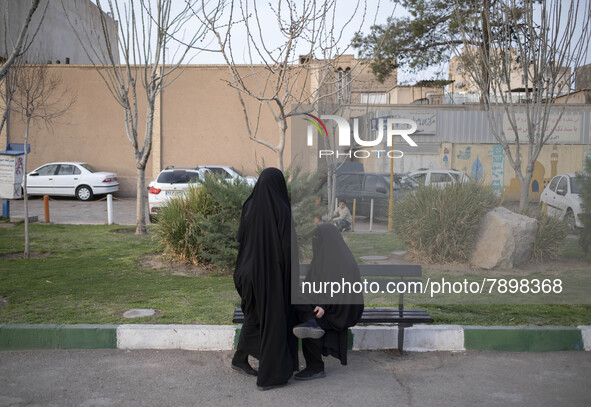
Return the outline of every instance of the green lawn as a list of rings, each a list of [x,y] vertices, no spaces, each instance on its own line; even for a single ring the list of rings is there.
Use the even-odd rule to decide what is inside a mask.
[[[174,275],[168,267],[155,269],[142,267],[140,259],[147,255],[159,253],[158,246],[152,235],[138,236],[133,233],[134,227],[31,224],[31,247],[34,257],[27,260],[21,258],[24,239],[24,224],[4,224],[0,225],[0,323],[87,323],[230,324],[233,310],[239,303],[231,277],[215,275],[206,277]],[[452,305],[420,304],[434,317],[437,324],[494,325],[591,325],[591,305]],[[404,244],[392,234],[347,234],[347,241],[356,257],[367,255],[388,255],[394,250],[404,250]],[[133,308],[153,308],[161,311],[157,316],[132,319],[124,319],[122,313]],[[423,269],[434,276],[454,272],[439,269],[432,271],[427,264]],[[571,259],[580,256],[570,242],[565,251]],[[575,271],[580,274],[580,264]]]
[[[31,224],[31,249],[35,257],[28,260],[6,258],[7,254],[21,251],[23,246],[23,225],[0,229],[0,295],[8,304],[0,307],[0,323],[175,323],[216,324],[230,322],[230,316],[239,299],[230,277],[198,277],[176,276],[165,270],[147,270],[140,268],[138,259],[143,255],[157,252],[157,245],[151,235],[142,236],[134,235],[134,227],[107,226],[47,225]],[[161,311],[160,315],[136,319],[124,319],[121,314],[132,308],[153,308]]]

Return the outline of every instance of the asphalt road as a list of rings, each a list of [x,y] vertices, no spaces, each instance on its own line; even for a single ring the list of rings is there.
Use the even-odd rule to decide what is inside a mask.
[[[84,202],[69,198],[52,197],[49,202],[49,219],[51,223],[64,224],[107,224],[108,216],[106,199]],[[121,225],[136,225],[136,200],[132,198],[113,198],[113,223]],[[29,216],[37,216],[39,222],[44,222],[45,218],[44,205],[43,198],[35,196],[29,200]],[[12,200],[10,203],[10,216],[11,220],[24,219],[24,200]],[[148,213],[146,203],[146,214]]]
[[[230,368],[232,352],[89,350],[63,351],[36,351],[0,352],[0,406],[287,406],[537,406],[591,406],[591,352],[578,351],[539,353],[478,352],[472,351],[457,353],[444,352],[410,353],[402,357],[383,351],[351,352],[348,366],[342,366],[333,358],[326,359],[327,378],[306,382],[291,380],[287,386],[263,392],[257,390],[254,377],[240,374]]]

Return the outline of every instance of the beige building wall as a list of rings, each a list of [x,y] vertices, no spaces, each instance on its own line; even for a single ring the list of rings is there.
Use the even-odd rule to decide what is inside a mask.
[[[591,104],[591,89],[585,89],[581,90],[577,90],[573,92],[568,95],[560,96],[555,99],[555,103],[560,104]]]
[[[230,79],[228,68],[224,66],[189,66],[178,79],[163,91],[161,101],[162,135],[161,160],[162,166],[230,165],[247,175],[256,175],[257,165],[277,166],[277,156],[272,150],[249,139],[244,114],[235,89],[229,86],[226,81]],[[258,137],[275,144],[279,143],[279,127],[267,107],[263,104],[258,125]],[[258,103],[248,96],[244,96],[253,127],[257,127]],[[283,161],[288,165],[291,153],[288,139]]]
[[[122,194],[128,196],[135,195],[135,159],[132,147],[126,135],[123,110],[116,102],[101,78],[92,66],[60,65],[49,65],[49,74],[61,78],[62,86],[70,89],[70,95],[75,96],[76,100],[70,110],[47,126],[39,120],[31,125],[29,140],[31,151],[28,158],[28,172],[48,162],[59,161],[80,161],[88,163],[97,169],[116,172],[119,178]],[[8,142],[24,143],[25,122],[19,112],[12,111],[8,138]],[[143,140],[144,122],[140,121],[140,130]],[[141,111],[146,111],[143,106]]]
[[[229,78],[227,66],[188,66],[177,80],[164,89],[156,105],[152,153],[146,169],[146,182],[151,181],[165,166],[229,165],[248,175],[256,175],[257,165],[278,166],[277,155],[268,148],[249,139],[241,106],[235,90],[224,81]],[[28,172],[46,163],[56,161],[80,161],[87,162],[97,169],[117,172],[120,183],[120,196],[136,196],[136,168],[133,148],[126,134],[123,109],[115,100],[93,66],[59,65],[49,65],[49,72],[62,78],[62,86],[68,87],[77,98],[70,110],[48,127],[41,123],[36,123],[31,127],[30,136],[31,152],[28,158]],[[278,125],[263,105],[259,119],[258,136],[277,145],[279,138]],[[24,142],[24,120],[17,112],[12,112],[7,142]],[[145,103],[139,108],[139,140],[143,143],[145,127]],[[247,108],[252,118],[256,119],[259,105],[251,98],[246,97]],[[288,129],[284,159],[285,168],[290,164],[291,151],[290,134]],[[138,97],[142,101],[143,89],[139,86]]]
[[[277,157],[270,149],[249,139],[242,109],[235,90],[227,84],[229,74],[226,66],[188,66],[179,78],[163,91],[156,107],[152,156],[146,170],[147,181],[152,180],[165,166],[227,165],[232,166],[248,175],[256,175],[257,165],[277,166]],[[120,196],[134,196],[136,185],[135,159],[132,147],[126,135],[122,108],[114,99],[95,69],[91,66],[53,65],[49,67],[50,73],[60,76],[63,84],[76,94],[77,100],[71,109],[48,128],[39,122],[31,127],[28,171],[51,161],[85,161],[98,169],[117,172],[121,183]],[[396,171],[407,171],[422,166],[451,167],[466,170],[469,175],[477,158],[482,166],[484,180],[491,183],[500,176],[499,185],[510,194],[514,189],[514,172],[505,159],[502,172],[492,173],[496,146],[490,144],[466,143],[460,144],[442,143],[440,152],[406,157],[397,164]],[[583,156],[590,152],[587,145],[557,145],[558,160],[552,160],[553,146],[544,146],[535,177],[540,192],[554,170],[552,162],[556,162],[558,173],[579,171],[582,167]],[[308,124],[302,117],[296,116],[290,120],[287,132],[284,162],[286,168],[293,162],[302,166],[304,171],[312,170],[322,163],[317,157],[318,139],[312,149],[305,144]],[[275,144],[279,141],[279,129],[275,120],[263,104],[260,116],[256,115],[261,104],[246,96],[247,109],[251,115],[251,119],[258,118],[258,133],[260,137]],[[7,142],[24,142],[24,122],[18,113],[12,112]],[[377,106],[350,105],[349,118],[362,116]],[[143,143],[145,105],[140,108],[139,135]],[[368,168],[378,171],[382,167]],[[142,98],[142,92],[140,87],[138,94]]]
[[[383,83],[378,82],[372,72],[369,65],[370,61],[362,59],[357,59],[352,55],[343,55],[332,61],[326,61],[322,60],[313,62],[314,65],[319,67],[323,70],[327,69],[325,76],[319,75],[323,78],[316,81],[312,91],[320,87],[320,94],[324,95],[318,102],[328,104],[372,104],[372,97],[376,96],[387,99],[383,103],[393,103],[388,100],[388,93],[397,83],[397,73],[396,69]],[[369,103],[366,99],[370,99]]]

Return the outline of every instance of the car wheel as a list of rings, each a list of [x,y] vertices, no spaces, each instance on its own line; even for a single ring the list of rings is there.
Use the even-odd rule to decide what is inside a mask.
[[[568,231],[572,231],[571,232],[575,231],[576,223],[575,224],[575,219],[573,211],[569,208],[566,213],[564,217],[564,220],[566,224]]]
[[[92,190],[89,186],[83,185],[79,186],[76,190],[76,196],[79,200],[84,201],[88,201],[92,199],[93,198],[93,194]]]
[[[153,215],[150,214],[149,217],[150,222],[153,224],[157,223],[157,217]]]

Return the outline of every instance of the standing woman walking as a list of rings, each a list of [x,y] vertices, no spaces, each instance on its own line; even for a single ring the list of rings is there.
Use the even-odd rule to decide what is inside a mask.
[[[234,275],[235,286],[241,298],[241,305],[244,315],[244,320],[235,354],[232,360],[232,367],[247,374],[257,375],[257,386],[261,391],[286,384],[293,373],[298,368],[297,339],[292,333],[292,329],[296,323],[296,315],[291,303],[291,272],[292,264],[298,265],[297,244],[292,224],[292,215],[284,174],[276,168],[267,168],[261,174],[251,194],[243,205],[241,219],[237,237],[240,245]],[[248,363],[248,354],[259,360],[258,374]]]

